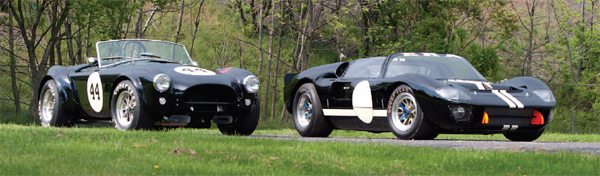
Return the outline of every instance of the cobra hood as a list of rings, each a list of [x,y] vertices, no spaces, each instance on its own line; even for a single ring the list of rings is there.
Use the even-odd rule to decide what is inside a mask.
[[[226,68],[214,70],[211,70],[189,65],[183,65],[176,63],[165,63],[143,62],[136,62],[135,65],[137,70],[146,74],[142,75],[147,75],[146,80],[151,81],[155,75],[162,74],[168,75],[171,80],[171,83],[174,89],[179,90],[185,90],[190,87],[198,85],[210,84],[213,85],[221,85],[231,87],[237,87],[242,84],[243,80],[246,76],[252,75],[251,73],[245,70],[237,68]],[[152,73],[154,74],[147,74]]]

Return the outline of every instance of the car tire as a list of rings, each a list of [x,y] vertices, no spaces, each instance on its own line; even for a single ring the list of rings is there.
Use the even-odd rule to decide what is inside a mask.
[[[407,140],[414,139],[421,140],[434,139],[439,134],[432,123],[424,118],[424,114],[411,88],[405,85],[401,85],[394,90],[390,96],[387,111],[388,121],[393,134],[398,138]]]
[[[296,92],[293,103],[293,111],[294,125],[299,134],[304,137],[327,137],[331,134],[333,130],[333,126],[329,120],[325,118],[320,100],[315,88],[312,83],[306,83],[300,86]]]
[[[235,120],[230,124],[217,124],[219,130],[222,134],[227,135],[233,135],[248,136],[252,134],[255,130],[257,126],[259,121],[260,111],[260,103],[257,98],[250,111],[246,113],[236,117],[232,120]]]
[[[124,80],[117,84],[113,92],[110,105],[111,109],[112,121],[116,129],[124,131],[127,130],[150,129],[157,128],[153,124],[152,118],[149,114],[145,112],[141,102],[141,97],[138,91],[132,82],[128,80]]]
[[[503,133],[504,137],[512,141],[524,142],[528,142],[533,141],[537,139],[543,134],[544,130],[543,129],[538,131],[519,132],[511,132]]]
[[[52,78],[44,83],[39,95],[38,102],[38,112],[40,123],[43,127],[51,127],[70,126],[72,125],[71,118],[68,113],[66,113],[62,106],[61,102],[65,102],[66,100],[60,96],[56,82]]]

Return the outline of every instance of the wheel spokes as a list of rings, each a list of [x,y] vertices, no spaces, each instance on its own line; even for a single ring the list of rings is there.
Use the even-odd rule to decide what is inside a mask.
[[[414,122],[415,122],[418,112],[418,108],[416,102],[414,98],[411,94],[407,93],[403,93],[397,96],[394,102],[395,109],[397,112],[390,118],[393,118],[391,123],[400,131],[406,131],[412,128]]]

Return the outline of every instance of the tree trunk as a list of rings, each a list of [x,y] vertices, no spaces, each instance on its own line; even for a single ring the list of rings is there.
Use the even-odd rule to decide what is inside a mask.
[[[57,65],[63,65],[62,48],[62,40],[59,38],[58,38],[55,46],[56,62]]]
[[[87,26],[86,41],[86,49],[85,56],[86,58],[88,57],[92,57],[89,55],[91,55],[90,51],[92,50],[90,38],[91,28],[91,22],[88,22]],[[90,14],[88,21],[89,21],[93,20],[91,19],[91,15]]]
[[[143,9],[144,5],[142,4],[140,8],[139,10],[138,8],[138,17],[136,22],[135,33],[136,38],[138,39],[142,37],[142,26],[143,16],[144,14]]]
[[[37,13],[33,19],[33,23],[25,25],[28,20],[24,15],[23,10],[22,1],[17,1],[17,7],[14,6],[12,1],[9,1],[9,8],[14,12],[19,13],[14,15],[14,19],[16,20],[22,36],[23,42],[26,46],[28,55],[28,66],[31,72],[32,95],[30,100],[29,113],[34,121],[37,117],[38,103],[38,92],[41,80],[45,74],[49,58],[55,46],[59,31],[67,16],[69,11],[69,1],[66,1],[59,16],[58,13],[59,1],[43,1],[37,9]],[[54,10],[49,11],[53,17],[51,21],[48,22],[50,27],[50,35],[39,64],[37,64],[37,58],[36,53],[38,40],[37,37],[37,30],[41,20],[41,16],[51,3]],[[44,37],[41,35],[40,40]],[[26,29],[30,29],[28,33]]]
[[[180,9],[180,13],[178,25],[175,39],[175,42],[178,43],[180,39],[181,28],[183,20],[183,17],[185,5],[185,0],[181,0]]]
[[[68,20],[66,20],[64,26],[65,24],[65,31],[67,46],[67,51],[70,63],[70,65],[76,65],[77,63],[77,61],[75,57],[75,51],[74,53],[73,43],[74,37],[72,33],[72,29],[71,22]]]
[[[275,8],[270,8],[274,11],[270,14],[273,14],[271,20],[269,31],[268,52],[269,54],[267,66],[267,71],[266,75],[267,81],[266,89],[263,95],[265,98],[265,102],[263,107],[265,107],[265,116],[268,115],[269,110],[270,108],[267,103],[273,104],[277,103],[269,96],[269,94],[271,87],[271,82],[273,74],[276,74],[276,72],[272,72],[271,68],[273,59],[273,49],[272,51],[273,43],[273,36],[275,25],[275,11],[274,13]],[[275,1],[271,1],[271,6],[274,6]],[[268,116],[269,120],[274,118],[272,116]],[[271,100],[273,102],[268,102]],[[275,79],[277,79],[276,76]]]
[[[282,42],[282,32],[283,34],[281,20],[286,18],[285,17],[285,13],[283,11],[283,4],[284,3],[280,2],[280,12],[282,16],[280,20],[277,23],[278,29],[278,33],[277,35],[278,39],[277,56],[274,73],[275,73],[271,93],[271,98],[273,102],[271,103],[270,112],[270,117],[275,118],[275,111],[277,98],[277,91],[279,76],[278,77],[279,69],[281,52]],[[282,106],[285,107],[285,105]]]
[[[15,108],[15,112],[17,115],[21,112],[20,99],[20,90],[17,83],[16,64],[16,59],[14,55],[15,54],[14,50],[14,46],[13,21],[13,13],[9,8],[8,27],[8,32],[9,42],[8,40],[9,49],[10,69],[11,85],[13,96],[13,101]]]
[[[578,61],[577,76],[577,80],[581,80],[582,77],[583,65],[584,60],[587,53],[586,50],[586,44],[583,44],[586,42],[581,42],[580,46],[578,50],[578,57],[579,55]],[[586,25],[586,10],[585,12],[586,1],[584,0],[580,3],[582,3],[581,11],[582,19],[581,25],[582,25],[580,29],[582,34],[586,35],[585,34]]]
[[[369,31],[370,27],[369,18],[369,11],[362,11],[362,25],[361,27],[363,35],[363,50],[365,56],[369,56],[369,55],[371,48],[370,49],[371,41]],[[361,6],[369,8],[368,2],[361,2],[360,4]]]
[[[263,35],[263,26],[262,28],[263,22],[262,18],[263,8],[261,7],[259,7],[259,11],[258,26],[258,33],[259,35],[258,46],[261,51],[264,49],[262,49]],[[263,52],[259,52],[259,56],[258,60],[259,60],[258,68],[257,72],[259,76],[262,75],[263,59]],[[264,0],[261,0],[260,4],[262,5]]]
[[[77,31],[79,31],[77,35],[76,42],[77,50],[76,54],[77,62],[79,63],[84,63],[82,54],[83,50],[83,39],[81,29],[81,25],[78,25],[77,27]]]
[[[144,24],[143,29],[141,31],[140,38],[143,38],[144,35],[152,20],[158,10],[158,7],[155,7],[154,11],[153,9],[150,15]]]
[[[193,59],[194,52],[194,49],[196,37],[199,28],[200,22],[200,16],[204,2],[204,0],[201,0],[200,3],[199,7],[194,20],[194,28],[192,34],[192,39],[190,51],[190,55]]]

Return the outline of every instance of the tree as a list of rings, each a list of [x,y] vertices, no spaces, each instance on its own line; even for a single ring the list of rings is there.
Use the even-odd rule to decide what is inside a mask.
[[[9,59],[10,73],[11,81],[11,85],[13,96],[13,102],[15,107],[15,111],[18,115],[21,111],[21,105],[20,89],[17,82],[17,77],[16,66],[17,68],[16,60],[14,43],[15,39],[13,32],[14,30],[13,17],[14,13],[10,8],[8,12],[9,16],[7,20],[8,21],[7,26],[8,30],[8,45]]]
[[[69,12],[70,6],[70,1],[50,0],[44,0],[29,14],[25,15],[29,10],[29,2],[20,1],[9,1],[9,8],[14,13],[13,17],[16,22],[27,50],[28,56],[28,66],[31,73],[31,79],[32,85],[31,87],[32,97],[29,104],[29,112],[33,118],[37,116],[37,104],[38,90],[43,77],[47,68],[49,58],[52,53],[59,36],[60,30]],[[42,16],[49,8],[53,8],[49,12],[51,17],[51,21],[47,21],[48,25],[41,34],[38,34],[38,29],[40,29],[42,21]],[[41,57],[37,57],[37,52],[41,43],[44,39],[46,32],[50,32],[43,49]],[[23,3],[28,3],[25,8]]]

